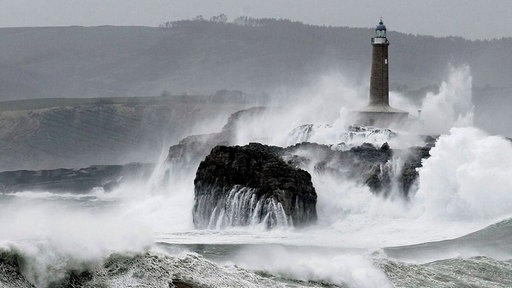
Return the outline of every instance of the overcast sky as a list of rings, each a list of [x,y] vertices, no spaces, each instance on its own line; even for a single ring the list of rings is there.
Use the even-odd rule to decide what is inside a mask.
[[[0,0],[0,27],[39,26],[58,26],[81,25],[85,26],[108,25],[132,25],[155,26],[168,20],[187,19],[201,14],[207,18],[222,13],[227,14],[230,20],[240,16],[283,18],[314,24],[357,27],[373,27],[381,15],[389,29],[407,33],[440,36],[460,36],[472,39],[485,39],[507,37],[512,37],[512,0],[300,0],[150,0]]]

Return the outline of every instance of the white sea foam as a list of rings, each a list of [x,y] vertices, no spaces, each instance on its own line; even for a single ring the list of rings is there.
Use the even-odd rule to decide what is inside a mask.
[[[57,193],[49,191],[22,191],[20,192],[16,192],[2,193],[2,195],[7,196],[23,198],[34,199],[53,199],[57,200],[60,199],[64,200],[69,199],[78,199],[89,198],[93,197],[89,194],[62,193]]]

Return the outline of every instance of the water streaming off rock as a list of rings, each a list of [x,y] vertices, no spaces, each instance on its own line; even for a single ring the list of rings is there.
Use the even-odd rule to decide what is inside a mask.
[[[267,228],[282,227],[286,227],[290,225],[291,219],[286,215],[282,205],[273,197],[258,196],[257,189],[235,185],[229,192],[225,198],[215,199],[213,194],[207,193],[200,196],[196,200],[194,212],[194,222],[197,228],[218,229],[239,226],[253,226],[262,225]]]

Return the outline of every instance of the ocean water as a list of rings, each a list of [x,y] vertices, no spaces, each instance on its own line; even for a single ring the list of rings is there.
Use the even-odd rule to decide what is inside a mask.
[[[504,137],[490,135],[472,126],[471,76],[469,67],[453,68],[437,94],[429,94],[422,105],[423,115],[435,115],[442,105],[444,115],[429,121],[423,120],[394,136],[387,131],[368,130],[353,136],[347,129],[346,106],[341,107],[339,118],[328,125],[313,122],[311,134],[297,133],[297,127],[307,123],[296,110],[238,125],[237,144],[244,144],[254,140],[273,145],[287,145],[305,139],[337,148],[340,141],[347,147],[369,141],[378,146],[387,141],[394,149],[420,144],[419,134],[436,132],[440,135],[428,159],[424,160],[414,192],[408,199],[403,199],[397,192],[385,197],[372,194],[367,187],[348,179],[339,179],[325,173],[319,173],[312,167],[302,167],[310,172],[318,195],[318,223],[300,230],[285,224],[271,230],[258,224],[242,227],[213,226],[208,229],[194,229],[192,219],[194,171],[185,171],[164,161],[164,152],[153,174],[147,181],[127,181],[110,193],[96,189],[87,194],[57,193],[50,191],[28,191],[0,194],[0,287],[308,287],[512,287],[512,143]],[[395,167],[403,159],[393,158],[391,165]],[[409,105],[398,95],[394,95],[403,106]],[[309,106],[304,113],[310,118]],[[305,103],[296,103],[297,107],[304,107]]]

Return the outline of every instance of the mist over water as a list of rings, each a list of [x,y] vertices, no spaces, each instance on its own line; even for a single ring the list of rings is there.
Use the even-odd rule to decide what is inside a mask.
[[[394,191],[387,197],[372,194],[368,188],[350,179],[342,179],[314,170],[314,161],[307,167],[318,195],[318,224],[302,230],[284,227],[267,232],[263,227],[225,228],[221,230],[193,230],[192,215],[195,167],[185,170],[165,161],[167,154],[163,152],[150,179],[140,182],[127,182],[108,193],[99,190],[87,195],[45,193],[29,191],[3,196],[0,206],[0,249],[17,249],[32,261],[23,271],[27,278],[40,287],[44,287],[71,266],[97,262],[116,251],[145,252],[158,241],[174,244],[211,243],[234,244],[279,244],[275,246],[248,247],[218,265],[239,266],[249,270],[266,271],[284,278],[305,281],[319,281],[352,287],[393,287],[383,271],[374,263],[374,258],[387,257],[377,252],[384,247],[405,245],[459,237],[511,216],[512,198],[509,189],[512,185],[512,144],[503,137],[491,136],[472,126],[471,74],[469,66],[453,67],[437,93],[428,93],[420,107],[416,107],[396,93],[396,107],[411,112],[422,109],[420,123],[399,131],[396,137],[384,130],[358,134],[358,138],[349,138],[350,112],[364,106],[367,89],[340,82],[340,75],[325,76],[313,87],[306,88],[291,101],[285,97],[270,104],[271,108],[256,116],[236,123],[234,143],[242,145],[255,141],[270,145],[286,146],[300,142],[292,131],[301,125],[310,124],[313,132],[306,141],[336,146],[342,142],[355,146],[367,141],[379,146],[388,141],[393,149],[419,144],[418,134],[441,135],[420,169],[416,190],[407,200]],[[392,168],[403,159],[395,156],[389,164]],[[208,126],[222,128],[221,120]]]

